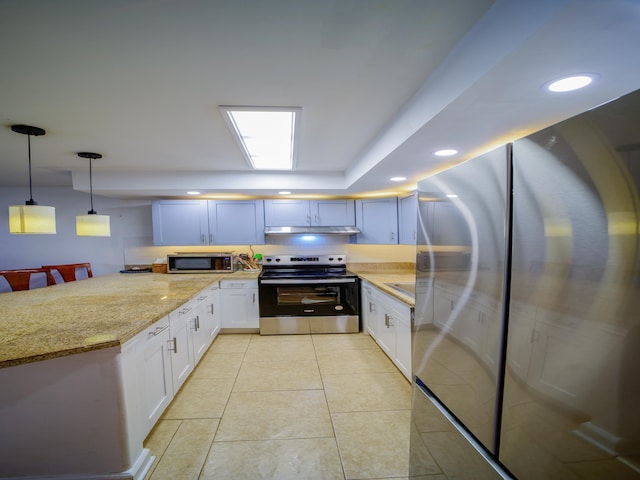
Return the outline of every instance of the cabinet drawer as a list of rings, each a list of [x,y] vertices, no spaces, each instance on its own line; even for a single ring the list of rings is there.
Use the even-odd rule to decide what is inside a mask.
[[[256,279],[238,280],[226,279],[220,281],[220,289],[239,289],[258,288],[258,280]]]

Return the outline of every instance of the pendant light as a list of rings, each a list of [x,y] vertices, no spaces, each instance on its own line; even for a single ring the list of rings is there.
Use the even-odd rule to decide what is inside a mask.
[[[110,217],[107,215],[98,215],[93,206],[92,179],[92,160],[102,158],[101,154],[90,152],[79,152],[77,155],[82,158],[89,158],[89,174],[90,188],[91,208],[86,215],[80,215],[76,216],[76,232],[77,236],[99,236],[110,237]]]
[[[12,125],[10,129],[14,132],[27,135],[28,141],[29,188],[30,192],[30,199],[25,202],[25,205],[15,205],[9,206],[9,229],[11,234],[56,234],[55,207],[48,206],[40,206],[33,200],[32,187],[31,160],[31,155],[30,136],[45,136],[45,130],[38,127],[26,125]]]

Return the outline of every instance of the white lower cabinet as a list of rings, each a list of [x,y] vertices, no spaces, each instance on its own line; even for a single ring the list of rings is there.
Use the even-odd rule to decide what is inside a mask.
[[[137,350],[137,389],[139,426],[143,440],[165,410],[211,344],[220,329],[219,320],[219,305],[218,286],[217,282],[199,293],[189,301],[136,336],[135,343]]]
[[[258,285],[257,279],[239,280],[229,280],[220,280],[221,310],[221,327],[227,329],[259,329],[259,322]]]
[[[169,314],[170,324],[170,337],[168,350],[171,352],[171,359],[172,375],[174,392],[177,392],[195,367],[195,361],[193,345],[192,331],[195,320],[193,300],[179,309]]]
[[[140,335],[140,354],[137,362],[139,370],[138,382],[140,394],[140,399],[142,438],[147,435],[173,398],[173,386],[171,370],[171,359],[169,349],[170,338],[169,325],[169,317],[166,316]]]
[[[191,326],[192,332],[193,349],[195,362],[197,364],[205,353],[220,329],[219,314],[219,289],[217,283],[215,285],[204,290],[197,295],[195,299],[197,303],[191,314],[192,320]]]
[[[363,282],[362,293],[363,291],[362,303],[364,322],[366,330],[375,340],[380,347],[410,382],[412,375],[411,364],[411,320],[412,310],[410,306],[366,282]]]
[[[378,333],[378,324],[375,291],[377,290],[366,281],[361,281],[361,304],[363,331],[375,338]]]

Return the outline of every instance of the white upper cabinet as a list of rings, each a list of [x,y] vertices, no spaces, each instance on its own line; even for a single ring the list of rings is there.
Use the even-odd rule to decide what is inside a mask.
[[[208,207],[210,232],[212,236],[212,244],[230,245],[251,244],[264,244],[264,204],[262,200],[250,201],[233,200],[225,201],[210,201]]]
[[[357,235],[357,243],[364,244],[398,244],[398,202],[396,197],[390,197],[388,198],[364,199],[355,201],[356,213],[356,226],[360,229],[361,233]]]
[[[152,202],[153,235],[154,245],[229,245],[264,244],[264,209],[262,200],[236,201],[208,200],[159,200]]]
[[[153,245],[204,245],[209,244],[208,237],[207,200],[158,200],[152,202]]]
[[[399,197],[398,202],[399,243],[404,244],[415,245],[417,237],[417,216],[418,198],[416,192],[407,196]]]
[[[265,220],[265,226],[353,226],[355,222],[355,213],[354,200],[343,199],[331,200],[309,200],[287,199],[264,200]]]

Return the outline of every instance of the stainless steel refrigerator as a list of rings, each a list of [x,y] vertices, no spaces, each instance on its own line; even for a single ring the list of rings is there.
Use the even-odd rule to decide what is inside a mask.
[[[594,479],[640,479],[640,90],[473,159],[419,183],[416,310],[412,337],[414,385],[413,392],[410,477],[442,473],[447,478]]]

